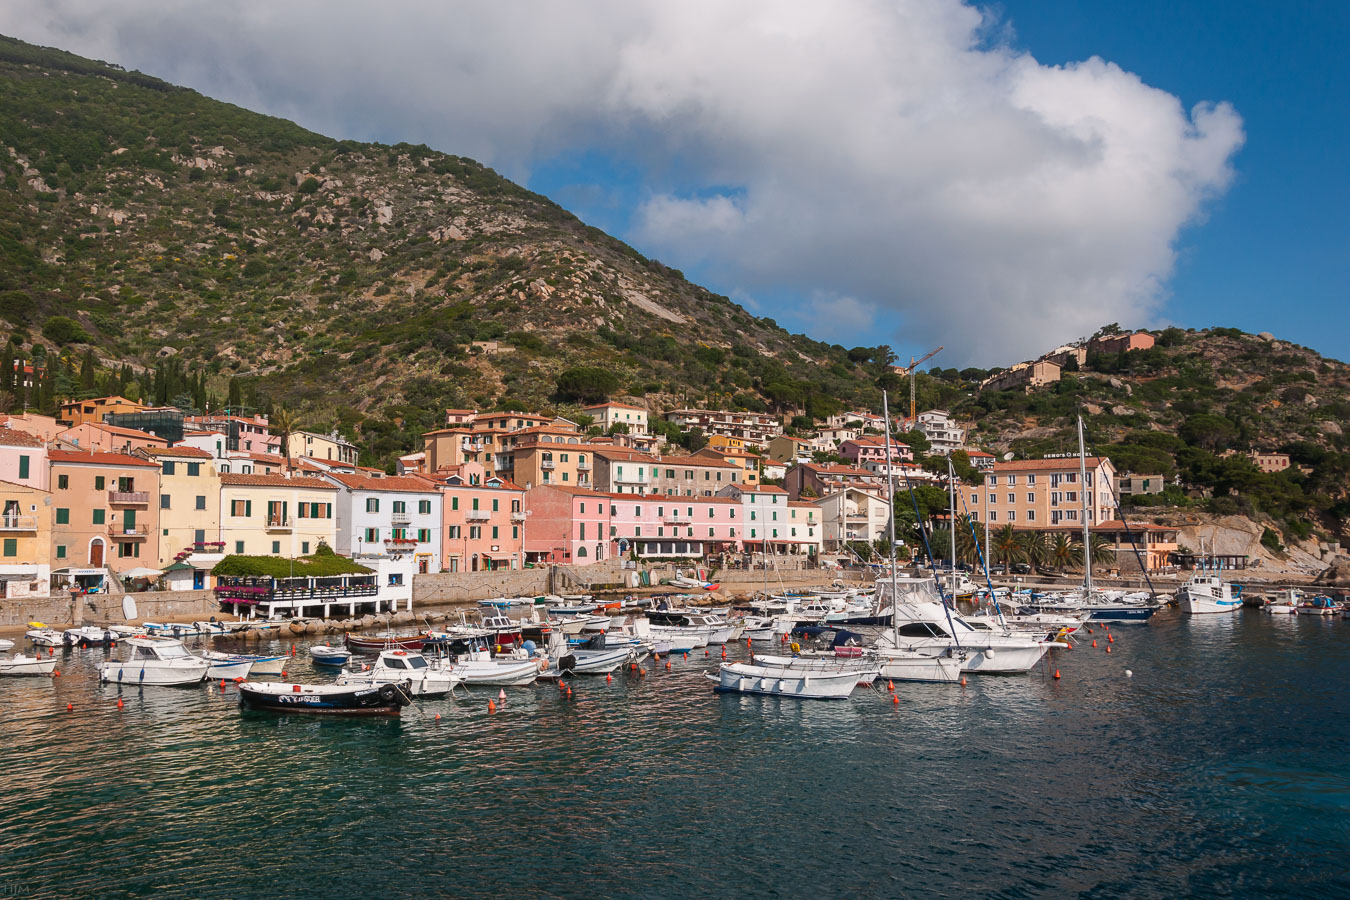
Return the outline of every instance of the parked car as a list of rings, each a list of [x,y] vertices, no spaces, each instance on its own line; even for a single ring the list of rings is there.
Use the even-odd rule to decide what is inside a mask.
[[[1032,568],[1029,564],[1023,563],[1018,563],[1013,565],[1012,570],[1014,574],[1028,575],[1032,573]]]

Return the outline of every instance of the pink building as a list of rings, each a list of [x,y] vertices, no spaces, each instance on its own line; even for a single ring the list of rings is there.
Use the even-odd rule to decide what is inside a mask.
[[[740,535],[741,501],[727,497],[649,497],[641,504],[647,517],[654,506],[655,539],[652,539],[651,524],[644,525],[641,535],[635,534],[629,543],[634,546],[639,557],[652,558],[686,557],[701,558],[711,554],[739,551],[742,547]],[[639,504],[630,495],[617,495],[620,499],[612,502],[618,506]],[[619,519],[615,518],[616,529],[620,528]],[[635,516],[633,522],[635,529],[639,524]]]
[[[607,495],[583,488],[550,484],[535,486],[526,491],[524,500],[527,523],[524,551],[526,560],[537,563],[560,563],[584,565],[603,561],[609,557],[611,525],[610,499]]]
[[[839,448],[839,455],[852,462],[860,468],[869,468],[869,464],[885,465],[887,461],[885,436],[865,435],[843,441]],[[913,461],[913,452],[909,446],[892,440],[890,447],[890,462],[895,463]]]
[[[87,452],[103,452],[129,454],[136,450],[155,448],[166,448],[171,444],[168,440],[147,432],[111,425],[86,422],[61,431],[57,436],[57,440]]]
[[[525,561],[524,534],[527,517],[524,507],[525,490],[512,483],[494,476],[473,484],[461,474],[455,473],[430,479],[442,492],[442,563],[445,571],[454,572],[521,568]]]
[[[42,490],[49,490],[49,474],[47,444],[41,439],[28,433],[0,427],[0,481],[21,484]]]

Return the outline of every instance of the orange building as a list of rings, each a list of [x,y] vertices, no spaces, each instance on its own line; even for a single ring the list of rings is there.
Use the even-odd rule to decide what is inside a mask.
[[[118,573],[145,567],[156,568],[158,563],[159,464],[127,454],[51,450],[48,455],[51,468],[52,566],[94,570],[106,568]],[[88,574],[85,584],[92,586],[102,583],[102,575]]]
[[[73,427],[87,422],[102,424],[104,415],[112,413],[129,413],[140,412],[148,407],[144,405],[117,395],[112,396],[65,402],[61,404],[59,419]]]

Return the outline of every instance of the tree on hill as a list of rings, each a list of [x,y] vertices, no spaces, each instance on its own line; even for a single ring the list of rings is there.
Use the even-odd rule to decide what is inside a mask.
[[[566,370],[557,377],[555,384],[555,397],[559,402],[570,403],[595,403],[604,402],[619,386],[619,379],[614,373],[606,369],[594,367],[575,367]]]

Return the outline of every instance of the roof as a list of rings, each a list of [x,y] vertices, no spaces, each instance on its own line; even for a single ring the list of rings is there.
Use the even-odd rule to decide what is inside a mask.
[[[101,430],[113,435],[138,439],[145,439],[167,443],[167,439],[142,430],[116,426],[105,423],[85,422],[80,425],[74,426],[66,431],[78,428],[92,428]]]
[[[568,486],[557,484],[540,484],[528,490],[556,490],[570,495],[586,497],[606,498],[608,495],[590,489]],[[527,489],[526,494],[530,493]],[[628,496],[637,496],[635,495],[625,495]]]
[[[788,493],[785,489],[779,486],[773,485],[761,485],[734,485],[740,490],[747,493]]]
[[[593,454],[606,459],[627,461],[658,462],[658,458],[644,452],[626,448],[597,445],[591,445]]]
[[[1008,462],[1000,461],[994,464],[994,474],[1057,469],[1071,469],[1076,470],[1079,466],[1078,456],[1070,456],[1061,458],[1012,461]],[[1087,468],[1095,468],[1107,462],[1107,457],[1086,457],[1085,464]]]
[[[693,456],[669,456],[655,459],[659,464],[679,466],[694,466],[741,469],[740,466],[720,458]]]
[[[269,474],[222,473],[220,477],[222,486],[264,486],[287,487],[306,489],[318,489],[336,491],[336,486],[320,478],[302,477],[287,478],[281,475]]]
[[[64,406],[90,404],[102,404],[106,405],[115,401],[121,404],[135,405],[142,408],[144,405],[118,395],[109,395],[103,397],[65,401],[60,406]]]
[[[647,408],[619,402],[607,402],[605,403],[595,404],[584,407],[585,410],[612,408],[619,408],[635,410],[635,411],[648,412]]]
[[[40,448],[45,446],[45,442],[36,436],[7,427],[0,428],[0,445]]]
[[[328,478],[352,490],[369,491],[438,493],[438,489],[427,480],[414,476],[388,476],[377,478],[356,474],[328,473]]]
[[[148,456],[165,457],[176,457],[200,459],[214,459],[213,455],[204,450],[189,446],[172,446],[168,447],[156,447],[144,448],[140,451]]]
[[[445,413],[449,415],[474,415],[478,412],[473,409],[446,409]]]
[[[800,507],[812,509],[816,509],[816,504],[810,501],[800,500],[788,500],[788,507]]]
[[[125,466],[158,468],[158,464],[142,458],[120,453],[100,452],[85,452],[58,450],[51,450],[48,455],[49,461],[53,463],[74,464],[86,464],[110,466]]]
[[[966,452],[968,457],[972,457],[993,458],[993,454],[978,450],[973,450],[967,449]]]
[[[883,477],[879,474],[854,467],[835,464],[825,464],[807,463],[802,466],[818,474],[860,477],[870,479]]]
[[[800,444],[810,444],[811,440],[787,435],[777,435],[773,440],[785,440]]]

